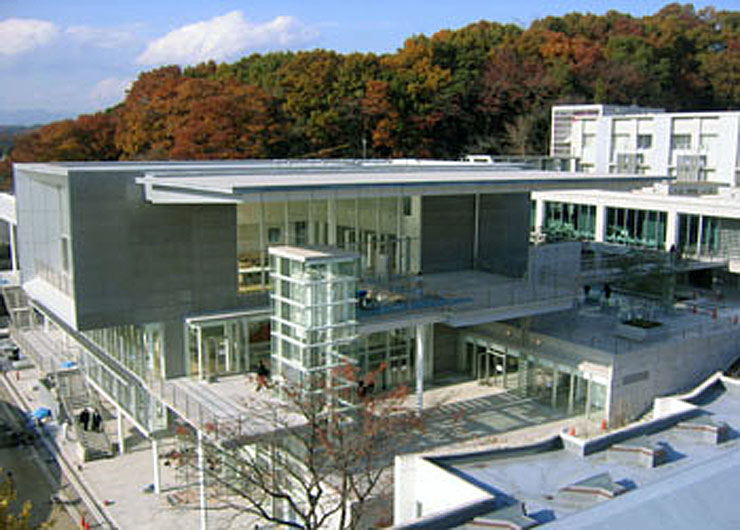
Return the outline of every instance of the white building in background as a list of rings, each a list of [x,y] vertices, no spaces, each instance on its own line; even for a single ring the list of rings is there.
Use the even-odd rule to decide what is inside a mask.
[[[569,232],[580,239],[668,250],[674,248],[685,256],[729,259],[729,272],[740,273],[740,189],[737,184],[740,173],[740,112],[692,112],[670,113],[657,109],[600,105],[567,105],[552,107],[551,156],[572,156],[572,164],[579,172],[599,174],[669,176],[674,180],[629,192],[587,191],[533,192],[533,230],[542,233],[559,231]]]

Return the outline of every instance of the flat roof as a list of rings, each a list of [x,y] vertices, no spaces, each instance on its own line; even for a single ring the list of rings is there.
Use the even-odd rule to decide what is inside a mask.
[[[735,528],[740,521],[737,511],[735,493],[740,485],[740,438],[736,430],[740,423],[740,382],[721,380],[708,388],[701,399],[700,419],[710,417],[714,425],[724,421],[730,428],[730,440],[716,445],[675,427],[669,427],[635,439],[639,446],[660,448],[666,452],[667,462],[655,467],[646,467],[610,456],[603,450],[584,457],[553,445],[527,451],[495,450],[456,456],[428,457],[430,461],[496,496],[502,495],[526,504],[528,514],[551,528],[703,528]],[[575,502],[559,494],[562,488],[605,474],[617,484],[626,487],[626,492],[606,502]]]
[[[269,254],[303,262],[345,261],[359,259],[359,254],[355,252],[346,251],[339,249],[324,247],[302,247],[283,245],[285,246],[274,246],[269,248]]]
[[[226,161],[116,162],[56,162],[36,164],[16,164],[18,170],[61,175],[114,172],[130,173],[144,188],[146,201],[158,204],[228,203],[329,198],[342,196],[355,197],[359,194],[368,197],[439,194],[509,193],[551,189],[578,189],[591,188],[621,190],[633,189],[670,178],[665,176],[590,174],[568,172],[527,170],[523,164],[491,162],[405,159],[377,160],[338,159],[334,160],[248,160]]]

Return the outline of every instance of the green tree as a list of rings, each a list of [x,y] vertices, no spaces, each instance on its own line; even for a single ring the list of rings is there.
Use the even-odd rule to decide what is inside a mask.
[[[19,513],[15,513],[11,508],[11,503],[17,499],[17,493],[12,475],[7,472],[0,483],[0,528],[7,530],[28,530],[31,528],[29,522],[32,507],[30,501],[25,501]]]

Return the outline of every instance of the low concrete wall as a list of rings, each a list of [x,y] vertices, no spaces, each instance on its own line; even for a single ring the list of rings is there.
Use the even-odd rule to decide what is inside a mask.
[[[569,451],[583,457],[608,448],[612,445],[626,440],[664,430],[673,426],[682,421],[701,414],[701,408],[688,404],[686,409],[646,422],[636,424],[589,439],[584,439],[573,436],[564,431],[560,434],[564,448]]]
[[[610,425],[620,425],[633,420],[648,410],[657,396],[674,394],[699,385],[718,370],[725,370],[740,354],[738,344],[740,340],[740,327],[729,324],[725,325],[716,324],[714,328],[708,327],[692,336],[682,337],[626,352],[614,355],[609,413],[608,421]]]
[[[410,523],[424,516],[452,509],[466,503],[473,503],[491,499],[490,494],[466,481],[420,455],[403,455],[395,457],[394,474],[394,524],[398,525]]]

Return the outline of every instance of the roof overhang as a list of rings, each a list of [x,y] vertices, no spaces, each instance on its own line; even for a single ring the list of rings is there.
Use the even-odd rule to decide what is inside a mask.
[[[528,171],[510,167],[483,166],[472,164],[461,164],[457,166],[395,166],[344,168],[250,168],[233,172],[166,172],[150,171],[136,179],[144,188],[146,201],[156,204],[227,204],[303,200],[309,199],[392,197],[419,195],[448,195],[513,193],[552,190],[571,190],[594,189],[621,191],[645,187],[669,178],[638,175],[600,175],[547,171]]]

